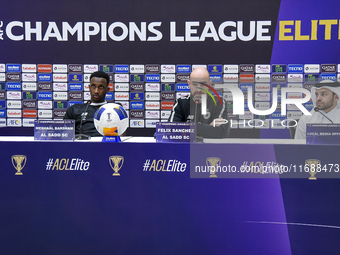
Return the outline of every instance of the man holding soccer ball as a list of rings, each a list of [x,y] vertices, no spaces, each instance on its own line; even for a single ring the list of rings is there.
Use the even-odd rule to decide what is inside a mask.
[[[86,103],[82,104],[75,104],[68,108],[64,117],[64,119],[75,119],[75,130],[76,138],[79,137],[78,139],[89,139],[84,137],[89,136],[93,137],[98,136],[102,136],[96,129],[94,125],[94,115],[98,108],[107,103],[105,100],[105,96],[109,91],[109,75],[102,71],[98,71],[91,74],[90,79],[90,86],[91,102]]]

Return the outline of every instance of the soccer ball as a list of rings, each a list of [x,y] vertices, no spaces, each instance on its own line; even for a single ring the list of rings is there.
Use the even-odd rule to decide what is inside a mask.
[[[124,133],[128,126],[128,117],[126,112],[123,107],[117,104],[113,103],[108,103],[103,105],[95,112],[94,117],[94,123],[95,127],[100,134],[104,136],[119,136]]]

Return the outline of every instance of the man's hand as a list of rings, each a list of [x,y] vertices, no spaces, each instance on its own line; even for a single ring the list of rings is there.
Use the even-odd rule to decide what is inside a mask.
[[[227,120],[220,117],[221,118],[217,118],[213,120],[210,124],[210,125],[216,127],[214,126],[219,126],[223,124],[226,124],[228,121]]]

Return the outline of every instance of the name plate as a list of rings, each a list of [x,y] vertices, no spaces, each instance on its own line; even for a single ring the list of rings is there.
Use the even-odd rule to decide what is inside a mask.
[[[160,122],[156,123],[156,142],[195,142],[196,136],[196,127],[195,123],[179,122],[181,123],[169,122]]]
[[[340,124],[307,124],[306,127],[306,143],[309,144],[340,144]]]
[[[62,140],[60,141],[72,140],[74,139],[75,129],[75,121],[73,120],[36,120],[34,123],[34,140]]]

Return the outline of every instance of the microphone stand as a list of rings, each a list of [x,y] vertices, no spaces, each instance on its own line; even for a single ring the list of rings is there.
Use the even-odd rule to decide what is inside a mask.
[[[315,107],[314,110],[316,112],[318,112],[331,122],[333,124],[334,124],[332,120],[330,119],[324,114],[320,111],[318,107]]]
[[[88,101],[87,104],[85,111],[82,113],[81,120],[79,128],[79,134],[75,135],[75,139],[78,140],[87,140],[91,139],[91,136],[87,135],[88,134],[83,134],[83,122],[85,121],[86,117],[86,115],[84,115],[87,111],[89,104],[90,106],[91,101]]]
[[[200,102],[200,100],[198,99],[193,98],[196,100],[194,100],[195,104],[195,118],[196,130],[197,132],[197,109],[198,105]],[[199,143],[203,143],[203,137],[199,136],[196,134],[196,142]]]

